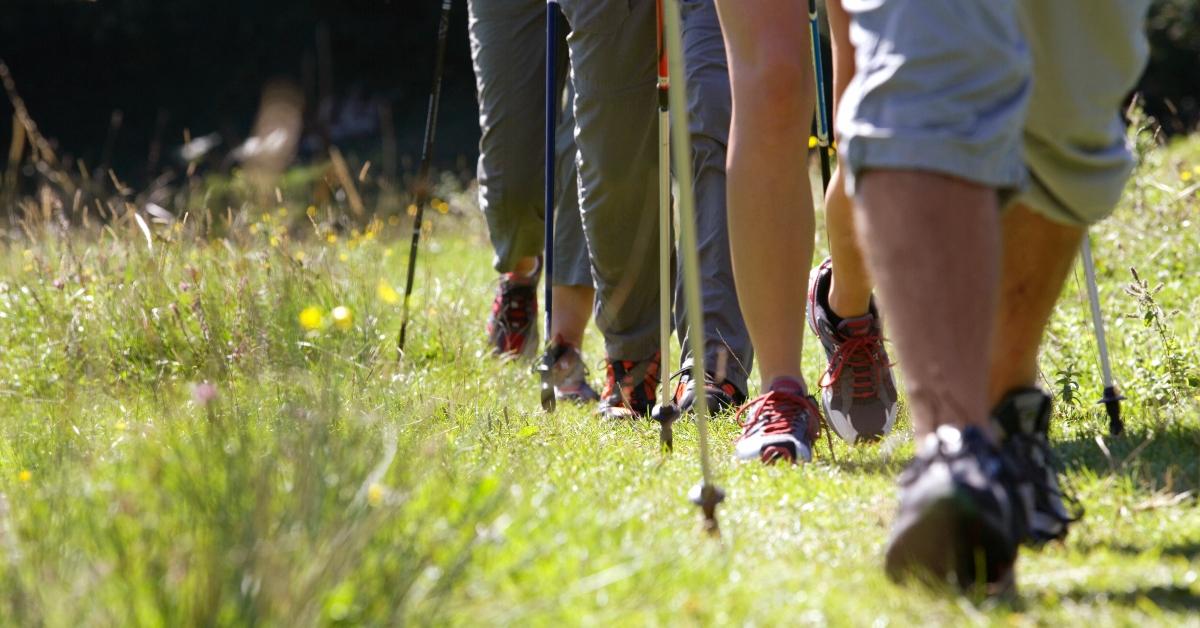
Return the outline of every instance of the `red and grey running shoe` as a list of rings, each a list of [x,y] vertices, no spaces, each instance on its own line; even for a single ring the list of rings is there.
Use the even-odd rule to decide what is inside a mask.
[[[502,274],[499,283],[487,323],[487,333],[493,354],[507,358],[530,357],[536,352],[538,341],[537,316],[537,297],[538,273],[536,272],[524,277],[511,273]]]
[[[873,304],[866,315],[841,320],[832,313],[828,300],[832,276],[831,261],[827,259],[811,273],[809,290],[808,323],[824,347],[829,367],[821,379],[822,402],[829,424],[840,437],[850,443],[880,439],[893,429],[897,412],[897,393],[888,356],[882,338],[880,322]]]
[[[774,382],[768,391],[745,404],[738,412],[743,430],[736,443],[736,454],[739,459],[746,460],[760,459],[766,465],[782,460],[793,464],[811,461],[813,445],[819,432],[820,416],[815,399],[807,394],[799,382],[788,379],[781,379]]]
[[[660,355],[657,350],[653,356],[641,361],[619,360],[608,360],[606,385],[601,395],[599,411],[602,417],[609,419],[628,419],[646,416],[654,404],[659,379],[660,365]]]

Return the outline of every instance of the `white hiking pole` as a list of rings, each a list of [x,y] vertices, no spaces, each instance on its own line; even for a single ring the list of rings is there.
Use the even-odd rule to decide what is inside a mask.
[[[704,329],[695,213],[692,180],[692,166],[687,105],[686,78],[684,71],[680,12],[678,0],[664,0],[664,17],[666,46],[671,80],[669,86],[669,106],[674,114],[671,118],[671,139],[677,166],[676,171],[679,187],[680,256],[683,268],[683,289],[690,327],[694,333],[688,333],[692,358],[692,377],[694,382],[705,382],[704,335],[700,330]],[[715,536],[720,534],[715,508],[725,498],[724,491],[713,483],[708,438],[708,408],[706,403],[694,403],[693,407],[696,421],[702,481],[689,492],[689,499],[702,508],[706,531]]]
[[[663,40],[663,13],[662,0],[657,3],[658,41],[658,125],[659,143],[658,147],[659,179],[659,273],[660,295],[660,373],[669,372],[670,359],[672,282],[671,277],[671,227],[669,82],[668,60]],[[681,413],[670,392],[670,377],[661,377],[659,403],[651,410],[651,418],[660,424],[660,444],[665,453],[673,450],[673,425]]]
[[[1096,276],[1090,242],[1090,235],[1085,234],[1082,244],[1082,259],[1085,272],[1092,319],[1103,376],[1103,398],[1098,402],[1104,404],[1109,420],[1109,428],[1111,436],[1117,436],[1123,433],[1124,425],[1120,415],[1120,401],[1125,398],[1117,393],[1112,373],[1097,285]]]
[[[554,342],[551,332],[553,305],[554,235],[555,199],[556,119],[559,93],[557,87],[556,63],[558,38],[557,29],[560,12],[558,0],[548,0],[546,14],[545,101],[544,169],[545,173],[544,190],[544,279],[545,335],[548,346]],[[556,408],[556,396],[552,379],[554,356],[549,351],[537,367],[541,379],[540,386],[541,405],[546,412],[553,412]]]

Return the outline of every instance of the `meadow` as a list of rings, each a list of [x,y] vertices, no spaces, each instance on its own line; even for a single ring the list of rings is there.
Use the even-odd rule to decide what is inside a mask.
[[[1086,514],[1064,542],[1021,555],[1015,599],[973,601],[936,591],[894,586],[882,575],[882,550],[895,506],[894,478],[913,453],[908,418],[879,446],[817,445],[815,463],[797,468],[735,463],[731,455],[738,424],[727,414],[712,423],[715,475],[730,497],[720,508],[721,539],[709,539],[685,493],[699,478],[694,424],[678,424],[674,455],[661,454],[652,422],[606,424],[581,407],[542,412],[531,366],[489,357],[483,329],[494,286],[489,247],[471,187],[445,179],[426,224],[406,356],[394,353],[411,219],[401,214],[358,217],[335,203],[318,204],[299,187],[230,206],[208,206],[208,196],[193,193],[161,213],[117,202],[105,210],[42,194],[12,208],[0,255],[0,624],[57,626],[360,625],[606,625],[811,624],[1200,625],[1200,354],[1200,137],[1159,146],[1148,132],[1137,135],[1140,164],[1117,216],[1094,229],[1093,241],[1117,380],[1126,396],[1127,434],[1110,438],[1100,405],[1100,378],[1081,270],[1069,281],[1045,342],[1041,382],[1057,396],[1052,439]],[[603,376],[599,338],[592,329],[585,351],[595,386]],[[805,371],[814,382],[823,366],[810,336]]]

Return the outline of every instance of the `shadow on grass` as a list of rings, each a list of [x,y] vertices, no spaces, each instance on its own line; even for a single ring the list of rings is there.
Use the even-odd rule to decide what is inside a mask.
[[[1156,488],[1168,487],[1176,491],[1195,490],[1200,488],[1200,456],[1195,455],[1200,448],[1200,428],[1189,426],[1168,426],[1158,430],[1130,429],[1120,437],[1109,437],[1106,432],[1091,431],[1066,440],[1052,442],[1053,447],[1063,465],[1069,469],[1086,469],[1099,477],[1128,476],[1142,482],[1148,482]],[[1102,435],[1105,451],[1096,441],[1096,435]]]
[[[1147,585],[1126,590],[1116,591],[1108,591],[1089,588],[1072,590],[1061,597],[1083,604],[1105,603],[1134,608],[1143,608],[1148,601],[1160,610],[1185,613],[1200,611],[1200,596],[1186,585]]]

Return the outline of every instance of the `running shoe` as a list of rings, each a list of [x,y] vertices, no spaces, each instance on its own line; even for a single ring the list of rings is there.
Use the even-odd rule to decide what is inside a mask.
[[[578,347],[562,342],[561,338],[556,338],[543,355],[541,363],[546,365],[546,375],[553,387],[556,401],[569,401],[581,404],[591,403],[599,400],[600,396],[587,382],[587,371]]]
[[[718,382],[715,374],[705,371],[703,393],[706,401],[709,414],[712,415],[742,406],[747,396],[728,380]],[[695,388],[691,367],[679,370],[676,374],[679,378],[679,382],[676,386],[673,397],[675,402],[683,412],[690,411],[695,400]]]
[[[997,405],[993,412],[992,422],[1001,436],[1001,449],[1018,472],[1018,486],[1028,518],[1029,533],[1025,543],[1032,547],[1039,547],[1051,541],[1065,539],[1070,525],[1082,517],[1083,511],[1075,497],[1061,490],[1057,460],[1049,444],[1048,433],[1052,402],[1052,398],[1041,389],[1031,387],[1011,390]],[[1072,504],[1070,510],[1065,502]]]
[[[493,355],[509,358],[532,357],[536,351],[538,343],[537,314],[537,301],[538,269],[526,277],[512,273],[501,274],[487,324],[487,331]]]
[[[808,322],[824,347],[828,362],[827,370],[820,380],[822,404],[829,424],[840,437],[851,443],[877,440],[889,433],[895,422],[897,411],[897,392],[888,355],[884,346],[878,315],[872,302],[868,314],[840,320],[831,310],[828,299],[832,276],[831,260],[827,258],[810,276]]]
[[[813,445],[819,432],[820,416],[815,399],[808,395],[800,383],[789,379],[781,379],[774,382],[767,392],[755,398],[740,408],[737,415],[741,421],[742,431],[736,443],[736,457],[742,460],[758,459],[768,465],[782,460],[792,464],[811,461]]]
[[[601,395],[599,410],[602,417],[609,419],[630,419],[648,415],[654,403],[659,380],[660,362],[660,355],[657,350],[653,356],[641,361],[619,360],[608,360],[606,385]]]
[[[963,429],[944,425],[918,442],[917,456],[899,477],[899,507],[886,553],[886,572],[895,582],[914,577],[930,583],[949,583],[966,592],[983,592],[990,595],[1006,593],[1013,587],[1013,570],[1019,545],[1026,535],[1024,510],[1020,499],[1014,471],[1005,457],[977,427]]]

